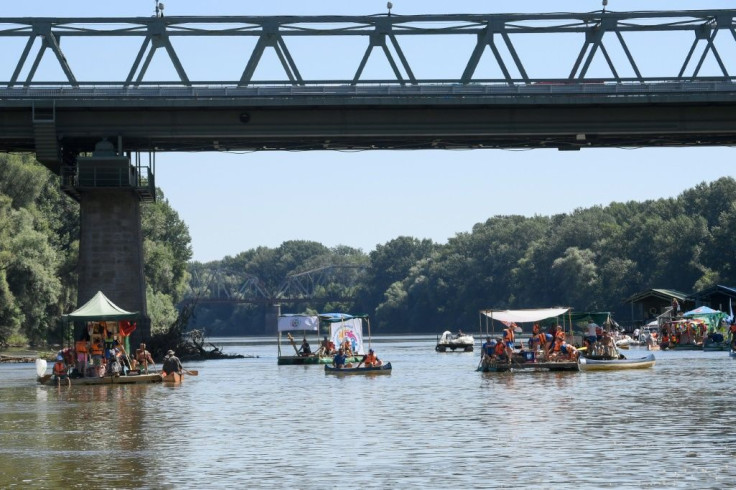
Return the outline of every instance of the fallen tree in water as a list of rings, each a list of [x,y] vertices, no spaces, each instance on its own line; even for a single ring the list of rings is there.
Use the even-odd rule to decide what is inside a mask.
[[[155,359],[163,359],[168,350],[173,350],[181,360],[231,359],[253,357],[239,354],[225,354],[221,348],[207,341],[204,330],[197,330],[185,331],[190,319],[193,318],[197,301],[196,299],[183,307],[176,320],[166,331],[153,334],[147,344],[147,348]]]

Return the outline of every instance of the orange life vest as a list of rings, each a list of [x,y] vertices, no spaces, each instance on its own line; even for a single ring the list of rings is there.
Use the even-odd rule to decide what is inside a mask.
[[[365,366],[370,366],[374,365],[377,361],[377,356],[373,353],[369,353],[365,356],[364,361]]]
[[[61,361],[56,361],[53,367],[53,374],[58,376],[61,375],[65,375],[66,373],[66,368],[65,364]]]
[[[88,352],[87,341],[81,340],[80,340],[75,343],[75,349],[78,355],[79,354],[84,354]]]
[[[94,343],[93,342],[91,349],[91,354],[94,355],[102,355],[104,351],[103,352],[103,347],[102,342],[98,341]]]
[[[508,328],[504,330],[504,341],[511,342],[515,340],[514,332],[512,327],[508,327]]]
[[[500,342],[496,344],[494,352],[495,355],[501,355],[505,354],[506,350],[506,345],[501,342]]]

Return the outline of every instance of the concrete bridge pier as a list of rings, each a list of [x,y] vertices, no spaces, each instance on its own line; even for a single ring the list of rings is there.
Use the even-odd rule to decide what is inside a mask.
[[[271,334],[275,335],[277,333],[278,325],[278,318],[281,314],[281,304],[275,304],[269,305],[268,309],[265,315],[265,334]]]
[[[141,318],[130,339],[131,348],[140,342],[148,339],[151,334],[150,319],[147,314],[146,293],[144,275],[143,243],[141,227],[141,200],[134,189],[117,188],[113,189],[86,190],[79,195],[80,209],[80,244],[78,270],[78,304],[83,305],[100,289],[113,303],[126,310],[141,312]]]

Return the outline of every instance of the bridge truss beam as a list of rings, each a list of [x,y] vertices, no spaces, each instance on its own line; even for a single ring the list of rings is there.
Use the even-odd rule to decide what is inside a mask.
[[[736,41],[734,10],[695,10],[691,11],[629,12],[598,11],[586,13],[333,16],[289,16],[255,17],[242,16],[119,18],[0,18],[0,43],[9,39],[26,39],[25,47],[19,55],[10,79],[0,83],[7,87],[48,85],[49,81],[36,79],[36,70],[47,49],[53,52],[67,79],[52,84],[74,87],[87,85],[136,87],[148,84],[169,84],[187,86],[220,84],[241,86],[283,84],[304,85],[393,83],[414,85],[432,83],[487,83],[526,84],[557,78],[543,75],[535,79],[528,75],[529,51],[519,49],[543,34],[543,45],[557,45],[556,40],[573,35],[580,47],[576,58],[565,59],[565,53],[558,51],[557,65],[573,67],[565,80],[650,81],[667,79],[683,81],[702,78],[703,63],[710,55],[718,66],[716,77],[730,80],[736,72],[732,59],[724,58],[714,41],[720,32]],[[207,80],[191,78],[175,47],[183,39],[225,38],[233,41],[244,37],[256,39],[249,56],[234,45],[227,59],[232,64],[245,63],[238,80]],[[76,39],[75,48],[86,52],[76,59],[94,59],[99,38],[136,38],[140,40],[138,52],[125,80],[83,80],[75,74],[68,55],[61,48],[61,39]],[[359,62],[356,52],[355,73],[342,79],[306,78],[300,74],[311,70],[300,69],[300,65],[323,61],[323,56],[297,59],[289,48],[289,43],[298,44],[307,38],[316,39],[329,37],[361,38],[365,49]],[[452,54],[468,58],[462,73],[449,73],[439,78],[417,77],[402,43],[418,36],[438,45],[458,37],[474,39],[474,46],[466,53],[458,52]],[[668,35],[685,32],[691,39],[689,50],[682,53],[680,66],[645,77],[632,52],[626,37],[644,33],[652,36],[651,46],[666,46]],[[176,71],[177,79],[143,82],[151,61],[161,47]],[[273,80],[255,80],[254,76],[264,53],[269,48],[274,50],[284,70],[284,78]],[[391,67],[389,78],[363,78],[364,68],[376,47]],[[473,77],[487,47],[502,74],[501,78]],[[611,75],[590,77],[589,68],[599,52],[604,58]],[[633,75],[625,77],[616,65],[622,63]],[[611,52],[620,49],[626,55],[616,61]],[[34,46],[36,53],[31,68],[26,66]],[[12,56],[12,50],[4,50],[5,56]],[[343,58],[341,64],[350,65]]]

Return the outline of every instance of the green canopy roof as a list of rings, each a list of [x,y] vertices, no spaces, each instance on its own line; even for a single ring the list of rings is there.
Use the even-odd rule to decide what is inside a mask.
[[[73,312],[62,317],[68,321],[102,321],[125,320],[136,319],[140,317],[139,312],[130,312],[122,309],[109,300],[100,290],[88,302]]]

